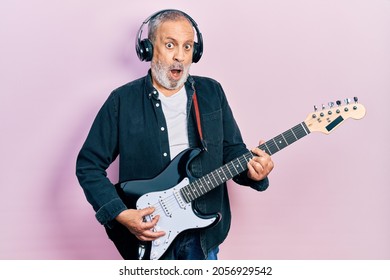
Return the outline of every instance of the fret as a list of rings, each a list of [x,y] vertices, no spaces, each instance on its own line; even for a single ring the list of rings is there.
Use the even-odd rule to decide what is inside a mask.
[[[227,163],[225,166],[224,164],[224,168],[229,172],[230,176],[230,178],[233,178],[235,176],[231,173],[230,168],[229,170]]]
[[[249,161],[253,158],[253,154],[251,152],[250,155],[248,154],[243,155],[244,160],[245,158],[246,164],[250,162]],[[248,156],[249,158],[250,159],[247,158]]]
[[[218,171],[218,175],[220,179],[221,177],[221,181],[222,183],[227,181],[226,176],[225,172],[224,174],[222,168],[219,168]]]
[[[284,148],[288,145],[285,140],[283,136],[284,135],[279,135],[274,138],[273,138],[275,143],[278,147],[279,151],[280,150]]]
[[[184,187],[181,189],[180,190],[181,195],[182,195],[187,203],[191,202],[191,200],[188,196],[186,191],[185,191],[187,187],[188,186]]]
[[[266,143],[265,143],[261,146],[263,146],[267,149],[266,150],[265,152],[270,155],[272,155],[272,153],[268,147]]]
[[[207,192],[213,188],[208,187],[210,186],[208,185],[211,184],[210,182],[206,180],[206,176],[203,177],[199,179],[202,180],[203,180],[203,185],[202,183],[204,191]]]
[[[223,181],[223,180],[221,176],[220,175],[220,169],[218,169],[213,172],[217,173],[218,176],[222,183]]]
[[[296,134],[295,134],[293,129],[290,130],[296,139],[297,140],[300,138],[297,138]]]
[[[195,199],[192,195],[190,187],[191,185],[192,184],[188,185],[185,189],[186,193],[189,198],[190,202],[191,201]]]
[[[217,186],[219,185],[218,182],[218,181],[214,175],[214,172],[209,173],[211,174],[213,179],[214,179],[215,183],[215,184],[212,185]]]
[[[242,169],[242,170],[241,172],[246,169],[247,163],[244,157],[240,157],[239,159],[238,157],[238,161]]]
[[[202,195],[207,192],[202,190],[204,190],[204,189],[202,181],[202,178],[199,178],[201,179],[195,181],[194,183],[195,183],[198,189],[198,193],[199,191],[200,193],[199,197],[200,196]]]
[[[218,185],[218,184],[215,178],[212,173],[209,173],[208,175],[210,179],[212,188],[213,188]]]
[[[236,161],[238,164],[239,165],[235,164],[237,168],[241,168],[239,170],[241,171],[237,173],[241,173],[244,169],[241,164],[238,158],[237,157]]]
[[[309,127],[307,127],[305,122],[302,122],[301,125],[305,131],[306,133],[307,136],[310,132],[308,128]]]
[[[286,140],[289,145],[293,143],[297,140],[293,133],[292,134],[292,130],[291,129],[283,133],[284,136]]]
[[[270,154],[271,155],[279,151],[279,149],[273,140],[272,138],[271,140],[267,141],[266,144],[268,148],[269,148]]]
[[[227,177],[224,171],[222,166],[219,170],[220,170],[220,173],[222,173],[224,177],[222,178],[225,183],[229,178],[228,177],[228,175]]]
[[[234,164],[233,165],[233,161],[230,162],[230,163],[234,169],[236,173],[237,176],[239,173],[236,168]]]
[[[208,173],[205,177],[207,176],[208,179],[207,184],[208,188],[209,186],[209,190],[212,190],[214,185],[213,184],[211,179]]]
[[[254,156],[255,155],[251,153],[253,152],[249,152],[245,154],[241,157],[242,159],[242,163],[246,164],[245,165],[245,170],[247,165],[247,164]]]
[[[272,140],[276,147],[279,152],[280,150],[280,148],[275,140],[275,138],[272,139]]]
[[[300,125],[298,125],[295,127],[294,127],[296,134],[298,138],[299,139],[307,135],[307,132],[306,131],[302,125],[301,123]]]
[[[199,194],[199,185],[198,187],[194,184],[192,184],[193,188],[191,188],[193,194],[196,199],[198,197],[202,195]],[[195,183],[198,181],[193,182]]]
[[[286,139],[284,135],[284,133],[282,133],[281,136],[282,136],[284,141],[287,147],[289,144]]]
[[[199,197],[199,193],[198,193],[197,189],[194,184],[190,184],[191,188],[190,186],[191,193],[194,199],[197,199],[195,198]]]

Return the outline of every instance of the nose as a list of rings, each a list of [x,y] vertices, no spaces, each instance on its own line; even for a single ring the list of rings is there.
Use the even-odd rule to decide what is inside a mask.
[[[173,59],[178,62],[183,62],[185,58],[185,51],[183,47],[178,47],[175,52],[174,54],[174,58]]]

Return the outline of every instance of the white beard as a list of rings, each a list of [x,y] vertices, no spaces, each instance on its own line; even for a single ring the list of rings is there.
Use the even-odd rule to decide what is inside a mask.
[[[154,62],[152,60],[151,66],[153,79],[154,78],[160,85],[169,90],[173,90],[181,88],[187,80],[189,73],[190,66],[191,64],[185,67],[184,67],[182,63],[175,63],[169,66],[165,65],[160,61]],[[182,76],[178,81],[170,79],[168,73],[169,73],[171,69],[181,69],[183,73],[182,72]]]

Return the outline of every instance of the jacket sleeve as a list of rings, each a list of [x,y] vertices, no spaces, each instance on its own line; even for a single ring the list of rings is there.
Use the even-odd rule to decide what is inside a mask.
[[[232,179],[238,184],[246,186],[249,186],[254,189],[258,191],[263,191],[267,189],[269,185],[269,182],[268,177],[267,177],[260,181],[254,181],[248,178],[247,173],[248,172],[244,172],[236,176]]]
[[[87,137],[78,155],[76,163],[76,175],[89,203],[91,204],[96,213],[96,218],[101,224],[106,225],[111,221],[121,212],[127,208],[119,197],[114,186],[107,177],[107,169],[117,156],[118,152],[118,101],[114,93],[112,93],[99,111],[94,121]]]

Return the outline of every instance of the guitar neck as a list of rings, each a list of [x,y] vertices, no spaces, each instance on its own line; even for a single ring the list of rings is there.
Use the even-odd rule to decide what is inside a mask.
[[[241,173],[247,170],[247,163],[255,156],[250,151],[219,168],[200,178],[194,181],[180,190],[181,194],[187,203],[188,203],[205,194],[212,190],[223,183],[224,183]],[[283,149],[293,143],[302,138],[310,133],[310,131],[304,122],[301,123],[282,133],[262,144],[258,148],[265,151],[267,154],[272,155]]]

